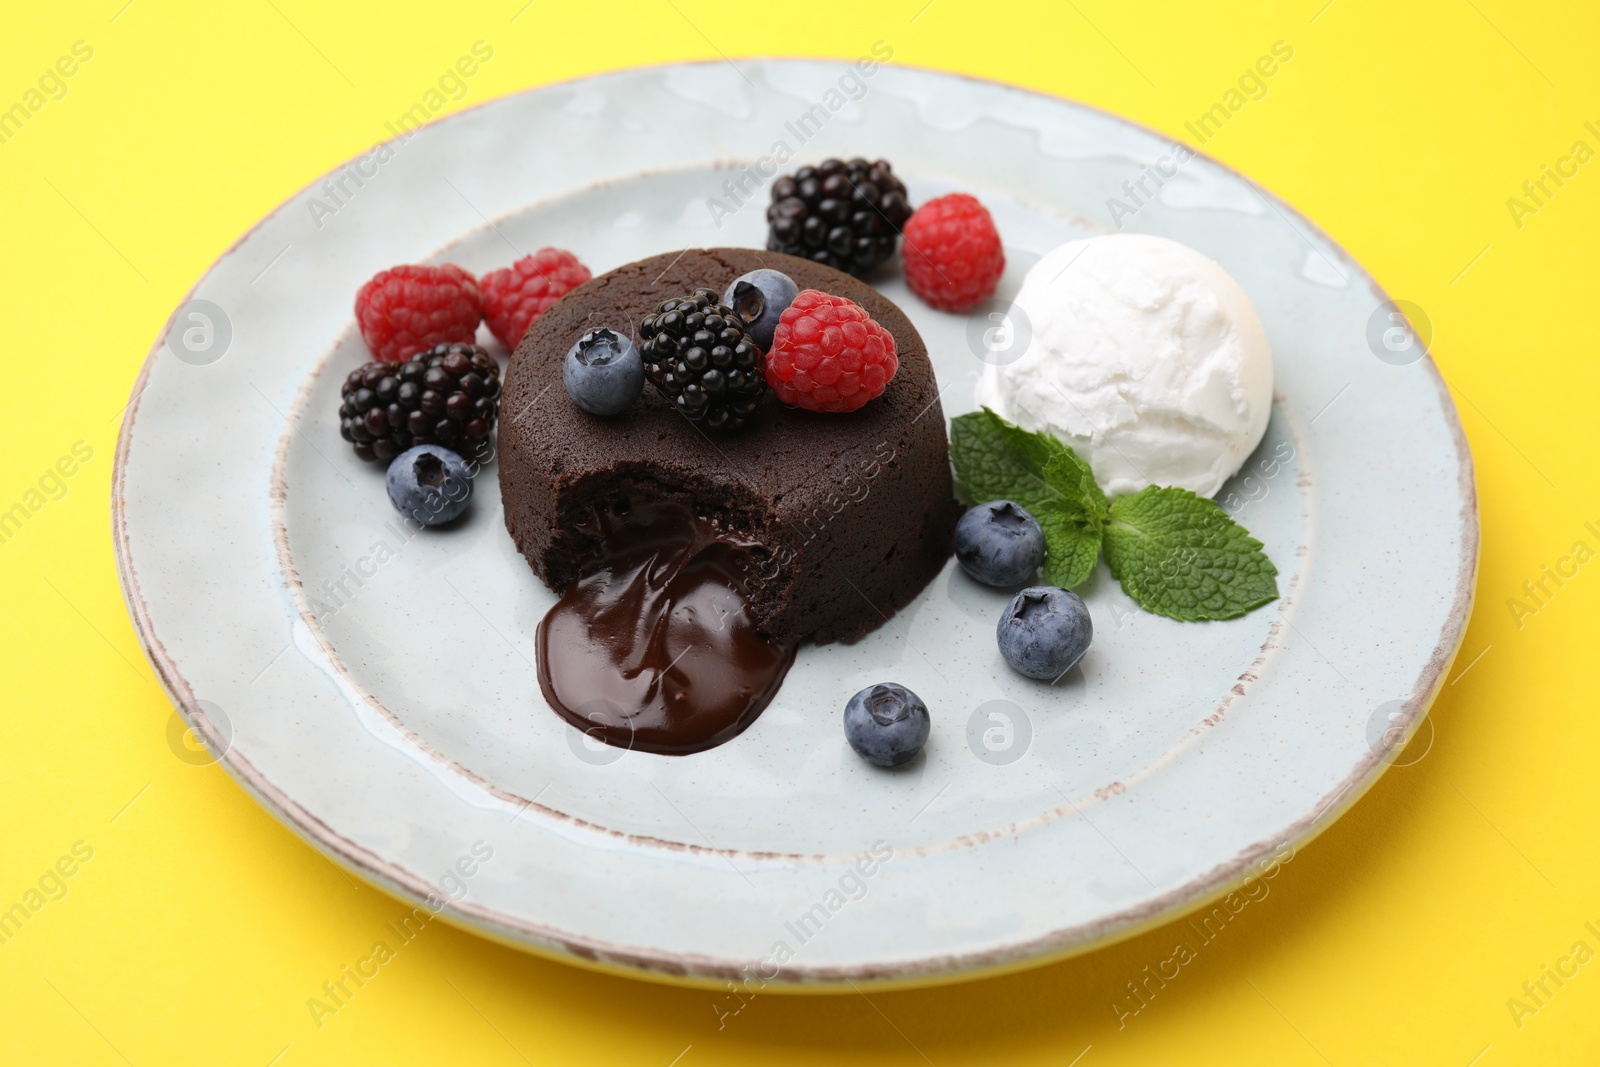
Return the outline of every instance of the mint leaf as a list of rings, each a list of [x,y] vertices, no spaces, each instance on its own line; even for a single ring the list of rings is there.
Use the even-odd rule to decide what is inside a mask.
[[[1105,536],[1106,557],[1111,570],[1129,596],[1148,611],[1183,621],[1218,620],[1238,617],[1277,598],[1276,569],[1262,551],[1262,545],[1215,503],[1184,489],[1153,486],[1111,502]]]
[[[957,477],[973,504],[1004,498],[1020,504],[1039,522],[1046,538],[1047,554],[1043,569],[1046,582],[1068,588],[1086,581],[1099,555],[1108,506],[1088,466],[1069,448],[1047,434],[1025,431],[985,409],[953,419],[950,440],[950,450]]]

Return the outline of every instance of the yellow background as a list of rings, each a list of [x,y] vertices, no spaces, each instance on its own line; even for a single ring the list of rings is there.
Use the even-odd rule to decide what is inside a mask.
[[[1600,163],[1590,163],[1518,227],[1505,202],[1580,139],[1600,150],[1595,5],[1478,0],[1307,0],[1223,5],[989,0],[742,0],[543,0],[484,3],[104,0],[91,4],[7,4],[0,26],[0,106],[10,106],[79,39],[95,54],[1,151],[0,511],[18,501],[80,439],[94,455],[0,552],[7,710],[1,753],[0,908],[9,907],[79,840],[94,856],[0,953],[0,1062],[22,1064],[637,1063],[923,1062],[1377,1064],[1594,1063],[1600,1043],[1600,962],[1591,961],[1518,1027],[1506,1002],[1600,924],[1596,767],[1600,565],[1590,564],[1519,626],[1507,602],[1581,538],[1600,549],[1595,406]],[[496,48],[458,107],[583,73],[661,61],[788,53],[854,58],[882,37],[899,61],[1005,80],[1106,107],[1177,136],[1278,39],[1296,55],[1206,149],[1288,199],[1353,252],[1391,293],[1424,307],[1476,457],[1484,536],[1478,605],[1451,680],[1408,759],[1283,873],[1124,1029],[1109,1006],[1127,981],[1171,952],[1172,928],[1041,970],[934,990],[815,998],[758,997],[719,1031],[707,992],[658,987],[542,962],[435,923],[319,1030],[305,1000],[367,949],[402,905],[346,877],[257,806],[219,768],[180,761],[166,741],[172,709],[153,680],[121,602],[108,527],[108,493],[119,413],[150,343],[191,284],[256,219],[330,167],[365,149],[476,39]]]

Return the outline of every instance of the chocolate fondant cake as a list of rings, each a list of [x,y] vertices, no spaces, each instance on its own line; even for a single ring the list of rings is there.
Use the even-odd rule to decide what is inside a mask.
[[[856,640],[881,624],[920,591],[948,559],[958,506],[954,500],[939,391],[925,346],[904,313],[870,286],[820,264],[772,252],[729,248],[668,253],[639,261],[595,278],[562,298],[533,324],[510,360],[498,431],[499,467],[506,523],[516,545],[549,587],[564,592],[601,554],[607,517],[635,502],[680,503],[737,538],[749,553],[743,593],[755,626],[776,645]],[[605,326],[637,339],[639,324],[664,301],[703,286],[722,292],[735,278],[762,267],[780,269],[800,285],[853,299],[894,336],[900,365],[882,396],[849,414],[816,413],[784,407],[769,393],[748,428],[722,435],[690,423],[648,385],[634,410],[607,419],[586,414],[568,399],[561,380],[565,355],[583,333]]]

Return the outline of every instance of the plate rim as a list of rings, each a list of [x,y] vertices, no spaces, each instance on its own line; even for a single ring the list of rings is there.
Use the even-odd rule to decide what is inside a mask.
[[[1392,762],[1396,747],[1367,752],[1317,809],[1292,822],[1283,833],[1254,842],[1208,871],[1148,901],[1004,946],[964,953],[925,955],[892,963],[818,966],[791,961],[777,978],[763,982],[761,992],[848,992],[858,980],[879,988],[904,988],[964,981],[1040,966],[1114,944],[1221,898],[1244,881],[1255,864],[1284,847],[1301,848],[1334,823],[1373,786]],[[135,630],[160,683],[186,724],[204,739],[228,774],[281,822],[318,850],[407,903],[432,907],[439,895],[428,882],[337,832],[278,787],[233,746],[206,714],[178,665],[156,633],[135,568],[128,532],[124,487],[140,399],[178,310],[266,221],[374,149],[374,145],[319,174],[262,214],[203,270],[168,315],[141,364],[119,431],[111,482],[111,533],[123,598]],[[505,914],[468,900],[444,902],[434,915],[490,940],[556,960],[627,977],[719,989],[729,979],[747,978],[758,963],[618,945]],[[1474,602],[1481,549],[1481,526],[1472,453],[1448,386],[1428,345],[1420,360],[1438,393],[1458,463],[1461,543],[1454,596],[1436,644],[1404,705],[1401,738],[1408,741],[1425,717],[1464,641]],[[1178,141],[1170,134],[1092,103],[993,78],[908,63],[884,63],[897,69],[1022,93],[1091,112],[1159,139]],[[719,65],[729,60],[717,58],[620,67],[515,90],[438,117],[420,128],[434,127],[513,98],[632,73]],[[1357,270],[1380,300],[1393,299],[1376,277],[1339,242],[1272,189],[1199,148],[1178,142],[1202,159],[1261,191]],[[835,57],[750,55],[739,58],[778,64],[831,64],[848,67],[852,61]]]

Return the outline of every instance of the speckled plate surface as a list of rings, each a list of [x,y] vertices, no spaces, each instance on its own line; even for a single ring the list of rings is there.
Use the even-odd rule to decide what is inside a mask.
[[[1233,172],[1126,122],[1067,102],[937,73],[838,63],[747,61],[636,70],[528,92],[456,115],[356,160],[268,215],[203,277],[149,357],[122,432],[113,494],[114,532],[129,610],[172,699],[248,791],[337,862],[467,928],[551,956],[657,978],[801,989],[932,981],[1057,958],[1153,924],[1224,894],[1327,826],[1377,778],[1436,694],[1466,625],[1476,567],[1477,523],[1470,461],[1448,393],[1419,342],[1364,271],[1304,218]],[[338,384],[366,356],[350,316],[353,293],[375,271],[399,262],[448,259],[482,272],[547,244],[574,249],[597,273],[664,249],[763,244],[765,188],[777,153],[804,162],[854,153],[893,159],[917,203],[956,188],[977,193],[993,210],[1008,250],[1002,297],[1056,243],[1115,228],[1168,235],[1217,258],[1255,300],[1275,352],[1277,399],[1266,441],[1221,496],[1279,564],[1282,600],[1232,623],[1182,624],[1141,613],[1103,571],[1084,588],[1097,638],[1083,665],[1054,687],[1015,676],[998,658],[992,631],[1005,597],[948,568],[917,601],[857,646],[804,648],[773,706],[732,744],[684,759],[591,747],[543,705],[534,674],[534,628],[553,598],[515,552],[502,524],[496,478],[480,478],[469,517],[455,529],[412,536],[389,509],[380,471],[359,462],[337,435]],[[924,695],[935,721],[926,754],[894,774],[868,768],[845,745],[839,713],[851,692],[894,679]],[[875,282],[909,313],[930,344],[949,416],[969,410],[976,372],[1013,342],[1003,321],[927,310],[890,270]]]

